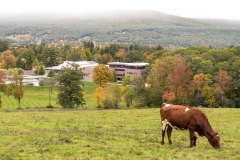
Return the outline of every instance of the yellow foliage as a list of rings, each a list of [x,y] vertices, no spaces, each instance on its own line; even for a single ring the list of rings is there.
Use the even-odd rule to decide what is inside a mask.
[[[94,67],[93,72],[93,81],[100,86],[101,86],[106,83],[111,82],[113,82],[114,78],[113,74],[112,73],[108,67],[103,64],[99,64],[98,66]]]
[[[106,90],[102,87],[100,86],[96,88],[95,91],[94,98],[96,98],[98,107],[100,107],[100,102],[106,98],[106,94],[105,96],[106,92]]]
[[[127,89],[127,87],[125,86],[121,86],[121,93],[124,93]]]

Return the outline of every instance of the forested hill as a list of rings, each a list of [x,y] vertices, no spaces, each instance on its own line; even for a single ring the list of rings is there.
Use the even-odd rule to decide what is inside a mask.
[[[81,15],[72,15],[58,16],[51,14],[20,15],[16,17],[0,17],[0,39],[4,39],[9,41],[12,43],[24,44],[28,43],[39,43],[43,42],[47,44],[57,43],[58,44],[68,43],[73,44],[77,44],[82,41],[91,40],[95,41],[99,45],[106,45],[110,43],[131,44],[141,44],[160,45],[164,47],[185,47],[194,45],[201,46],[227,47],[227,46],[240,44],[240,23],[231,21],[207,20],[192,19],[174,16],[154,11],[121,11],[117,12],[112,12],[96,13]]]

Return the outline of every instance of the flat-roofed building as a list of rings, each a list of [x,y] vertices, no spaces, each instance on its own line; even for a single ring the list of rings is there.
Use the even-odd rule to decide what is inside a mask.
[[[148,63],[140,62],[142,63],[133,63],[117,62],[109,62],[108,64],[111,71],[112,72],[116,74],[117,81],[118,80],[123,80],[121,79],[125,76],[129,76],[131,80],[132,79],[135,77],[142,76],[143,74],[144,69],[145,69],[147,65],[148,67]]]
[[[59,72],[62,68],[63,67],[70,66],[68,65],[74,64],[78,64],[82,70],[84,75],[83,78],[84,81],[92,81],[93,72],[93,68],[98,65],[98,63],[94,61],[75,61],[77,62],[73,61],[64,61],[63,63],[57,66],[54,66],[45,68],[46,72],[51,71],[49,70],[53,70],[55,72]]]

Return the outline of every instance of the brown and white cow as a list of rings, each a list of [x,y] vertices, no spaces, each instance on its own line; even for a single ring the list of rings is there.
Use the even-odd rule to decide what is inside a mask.
[[[190,108],[186,106],[175,105],[163,103],[160,112],[162,127],[162,144],[164,144],[164,141],[165,131],[167,131],[167,133],[169,144],[172,144],[171,136],[172,130],[173,128],[178,129],[185,130],[189,130],[190,138],[190,147],[196,146],[197,134],[200,136],[206,136],[210,144],[215,148],[219,149],[220,147],[220,138],[217,132],[214,132],[206,116],[201,110],[193,108]]]

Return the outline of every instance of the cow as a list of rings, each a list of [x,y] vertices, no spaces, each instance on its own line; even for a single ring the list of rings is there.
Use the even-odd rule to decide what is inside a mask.
[[[172,133],[172,129],[189,130],[190,138],[190,147],[192,147],[196,146],[197,135],[198,136],[206,136],[209,142],[214,148],[219,149],[220,149],[220,138],[217,132],[214,132],[210,124],[206,115],[200,110],[195,108],[191,108],[186,106],[175,105],[164,103],[163,103],[161,109],[160,107],[160,112],[162,127],[162,142],[160,143],[164,144],[165,131],[166,132],[167,131],[168,140],[169,144],[172,144],[171,133]]]

